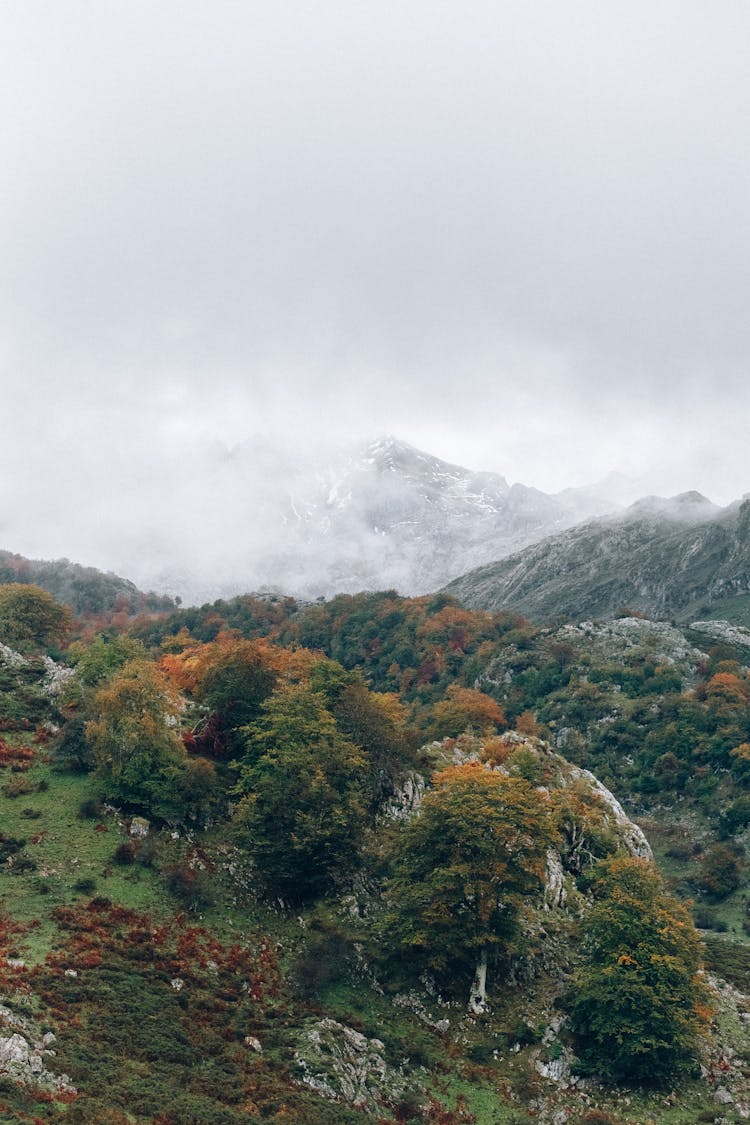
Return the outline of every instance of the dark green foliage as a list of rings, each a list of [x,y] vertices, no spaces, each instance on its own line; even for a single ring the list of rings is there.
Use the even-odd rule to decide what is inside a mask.
[[[292,975],[300,995],[305,999],[320,998],[328,987],[347,977],[352,965],[356,963],[356,955],[351,939],[336,922],[319,913],[311,922],[309,936],[295,962]]]
[[[198,607],[185,608],[155,619],[139,621],[131,631],[149,647],[158,648],[184,628],[196,641],[205,643],[215,641],[220,632],[235,631],[247,639],[269,636],[298,611],[294,598],[273,596],[257,598],[247,594],[228,600],[221,600]]]
[[[134,863],[137,855],[136,846],[133,841],[128,840],[118,845],[112,856],[113,862],[120,866],[129,866]]]
[[[175,713],[179,706],[174,692],[155,666],[145,661],[132,661],[96,692],[92,705],[97,717],[87,723],[86,734],[97,768],[97,775],[107,796],[161,818],[179,820],[183,813],[182,790],[187,780],[187,756],[175,729],[176,723]]]
[[[37,870],[37,862],[29,855],[25,852],[20,852],[14,856],[9,869],[12,875],[18,875],[27,874]]]
[[[195,690],[195,697],[212,712],[218,715],[225,727],[232,730],[248,724],[257,717],[261,704],[272,693],[276,680],[276,674],[264,658],[260,650],[251,642],[237,642],[230,645],[210,664]]]
[[[69,658],[76,670],[76,675],[68,690],[68,695],[77,696],[81,690],[99,687],[130,661],[144,659],[146,655],[145,649],[139,641],[124,635],[99,634],[88,643],[77,642],[70,647]]]
[[[99,819],[102,814],[102,802],[96,798],[92,797],[86,797],[80,804],[78,808],[78,816],[82,819]]]
[[[311,677],[311,687],[323,695],[340,731],[363,751],[366,765],[365,779],[372,807],[376,808],[393,790],[395,779],[415,764],[414,735],[397,722],[388,710],[383,698],[369,691],[360,674],[346,671],[335,661],[322,661],[314,667]]]
[[[167,867],[164,872],[166,879],[166,884],[169,891],[183,907],[192,913],[198,913],[211,907],[216,902],[210,874],[206,871],[183,863]]]
[[[750,795],[746,794],[741,796],[729,804],[720,815],[718,824],[720,836],[725,839],[733,836],[745,830],[750,824]]]
[[[85,877],[76,881],[74,885],[74,890],[80,894],[93,895],[96,890],[97,885],[95,880],[89,877]]]
[[[63,725],[53,743],[52,748],[55,764],[59,769],[82,773],[87,772],[93,768],[94,762],[91,746],[86,736],[86,718],[82,715],[73,715]]]
[[[0,863],[5,863],[9,858],[16,855],[25,847],[26,843],[25,839],[7,836],[0,832]]]
[[[604,862],[594,888],[598,899],[582,924],[586,964],[576,978],[570,1004],[572,1026],[577,1036],[581,1070],[619,1081],[644,1083],[665,1081],[694,1062],[701,1029],[700,1006],[707,1001],[697,975],[700,964],[700,944],[686,909],[666,892],[654,867],[645,861],[627,858]]]
[[[237,792],[243,795],[234,816],[238,840],[256,863],[270,893],[295,901],[314,897],[330,887],[333,879],[349,873],[356,864],[365,821],[361,779],[366,765],[360,751],[340,731],[321,694],[302,688],[291,688],[277,693],[264,704],[259,722],[248,730],[246,755],[241,767]]]

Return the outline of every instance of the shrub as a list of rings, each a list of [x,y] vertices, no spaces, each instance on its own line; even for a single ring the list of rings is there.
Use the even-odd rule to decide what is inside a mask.
[[[90,877],[85,877],[78,880],[74,885],[74,891],[91,896],[96,889],[96,881]]]
[[[114,863],[121,866],[131,865],[136,860],[136,845],[131,841],[125,841],[117,846],[112,857]]]
[[[78,808],[78,817],[81,819],[99,819],[102,812],[102,804],[97,798],[89,797],[81,801]]]
[[[38,865],[32,857],[24,853],[19,853],[14,858],[10,869],[12,874],[23,874],[32,872],[36,870]]]
[[[706,853],[701,863],[696,883],[699,889],[709,898],[714,901],[720,901],[726,898],[741,885],[741,865],[736,850],[726,844],[714,844]]]
[[[317,918],[313,923],[309,939],[296,961],[293,974],[296,985],[302,997],[309,999],[320,996],[324,989],[339,980],[346,974],[348,967],[347,962],[352,953],[351,945],[348,939],[337,927]]]
[[[27,778],[21,775],[12,777],[2,785],[1,790],[4,795],[9,798],[15,798],[19,796],[25,796],[35,791],[37,786]]]
[[[169,891],[185,908],[194,913],[207,909],[214,905],[215,897],[211,883],[210,877],[206,871],[183,864],[176,864],[165,868],[166,883]]]

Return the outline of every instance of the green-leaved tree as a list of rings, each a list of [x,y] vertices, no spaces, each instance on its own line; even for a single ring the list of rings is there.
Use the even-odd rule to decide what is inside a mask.
[[[70,608],[60,603],[48,592],[37,585],[17,583],[0,584],[0,641],[14,647],[39,647],[44,648],[58,645],[64,641],[71,629],[73,618]]]
[[[92,712],[97,716],[86,723],[86,735],[106,795],[166,819],[180,818],[183,811],[182,796],[187,777],[187,756],[178,732],[179,700],[177,694],[157,667],[147,660],[135,660],[126,664],[97,691],[92,701]]]
[[[321,694],[298,685],[279,690],[262,705],[261,718],[247,730],[247,752],[241,767],[237,792],[243,794],[234,815],[239,842],[254,860],[268,890],[294,902],[312,898],[329,888],[336,874],[346,874],[356,864],[365,822],[363,791],[364,755],[339,729]]]

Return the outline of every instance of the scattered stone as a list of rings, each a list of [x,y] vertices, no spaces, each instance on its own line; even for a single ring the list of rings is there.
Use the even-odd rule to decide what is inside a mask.
[[[0,642],[0,660],[8,667],[18,669],[26,666],[28,662],[21,654],[4,644]]]
[[[136,839],[142,839],[148,836],[150,828],[150,823],[148,819],[139,816],[135,816],[130,820],[129,831],[129,835]]]
[[[564,883],[564,871],[561,857],[557,851],[551,849],[547,851],[546,862],[546,869],[543,906],[545,911],[564,907],[567,895]]]
[[[295,1054],[295,1061],[299,1069],[301,1082],[330,1100],[345,1102],[368,1113],[382,1115],[383,1104],[394,1104],[409,1091],[422,1092],[422,1087],[407,1078],[402,1069],[389,1066],[384,1059],[384,1045],[379,1039],[367,1037],[353,1029],[327,1017],[310,1026],[300,1037]]]
[[[739,646],[750,647],[750,630],[740,625],[734,625],[729,622],[721,620],[703,620],[690,622],[687,628],[700,632],[712,638],[731,644]]]
[[[252,1050],[258,1053],[262,1053],[262,1046],[258,1038],[253,1036],[245,1036],[244,1041],[245,1045]]]
[[[56,1076],[46,1069],[43,1056],[50,1056],[55,1053],[46,1048],[56,1039],[50,1032],[38,1039],[37,1030],[29,1020],[15,1015],[7,1009],[3,1008],[3,1023],[6,1024],[4,1012],[9,1014],[11,1033],[7,1035],[0,1035],[0,1076],[23,1086],[45,1091],[49,1093],[76,1092],[67,1075]],[[33,1047],[29,1039],[38,1040]]]
[[[58,664],[46,654],[43,658],[45,669],[45,677],[40,689],[48,696],[56,697],[61,694],[71,677],[75,675],[75,669]]]
[[[594,792],[610,812],[624,844],[632,856],[649,860],[653,860],[653,852],[641,828],[628,817],[620,804],[614,796],[590,771],[573,766],[570,771],[572,779],[585,778]]]
[[[184,985],[184,979],[176,977],[171,980],[170,983],[174,991],[179,992],[183,989]]]

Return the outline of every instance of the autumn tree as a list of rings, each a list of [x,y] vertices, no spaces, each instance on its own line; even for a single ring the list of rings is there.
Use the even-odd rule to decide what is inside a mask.
[[[361,751],[341,732],[322,695],[302,685],[291,685],[275,693],[262,705],[260,719],[246,730],[246,753],[242,762],[237,792],[242,796],[234,815],[238,840],[256,864],[261,875],[270,890],[294,902],[314,897],[329,888],[336,874],[344,874],[355,866],[365,822],[362,776],[366,765]]]
[[[146,660],[146,651],[140,642],[125,635],[115,636],[100,633],[89,642],[77,641],[70,645],[66,655],[76,672],[65,683],[60,699],[61,713],[65,720],[53,743],[53,753],[58,766],[75,771],[88,771],[94,767],[90,743],[84,734],[87,722],[99,716],[93,701],[98,689],[127,663],[135,659]]]
[[[389,906],[385,920],[385,938],[390,945],[413,958],[417,967],[426,968],[450,983],[473,974],[469,1007],[478,1014],[486,1007],[486,976],[489,963],[512,948],[524,898],[542,888],[546,851],[553,840],[546,797],[522,778],[512,778],[476,763],[450,768],[437,774],[416,815],[407,823],[396,845],[392,877],[388,889]]]
[[[471,729],[478,735],[489,735],[507,727],[507,720],[503,709],[492,697],[481,691],[452,684],[447,689],[445,699],[434,705],[432,726],[429,733],[434,738],[455,737],[464,731]]]
[[[363,752],[365,764],[363,776],[371,806],[375,808],[393,792],[396,779],[416,764],[413,736],[406,730],[405,711],[395,694],[370,692],[359,672],[349,672],[335,661],[321,660],[313,667],[310,679],[311,687],[323,695],[340,731]]]
[[[583,923],[584,965],[577,977],[571,1007],[571,1023],[578,1040],[582,1070],[619,1081],[663,1081],[694,1059],[704,1016],[705,993],[697,975],[700,965],[700,943],[687,909],[667,892],[652,862],[626,857],[603,862],[593,886],[596,901]]]
[[[240,729],[253,722],[260,713],[261,705],[280,681],[303,678],[314,658],[304,650],[290,651],[263,640],[245,640],[223,633],[215,642],[188,645],[179,653],[169,653],[162,658],[163,669],[171,681],[204,709],[204,713],[192,732],[196,746],[216,756],[232,756],[241,752],[245,743]]]
[[[134,660],[125,665],[96,692],[91,705],[96,717],[86,724],[86,736],[91,748],[98,775],[108,796],[166,819],[181,819],[191,800],[191,787],[197,788],[200,808],[205,809],[206,767],[190,766],[178,731],[179,697],[159,669],[148,660]]]
[[[69,607],[60,603],[44,589],[32,584],[8,583],[0,585],[0,641],[12,646],[28,646],[44,648],[61,644],[68,635],[72,626],[72,613]]]

